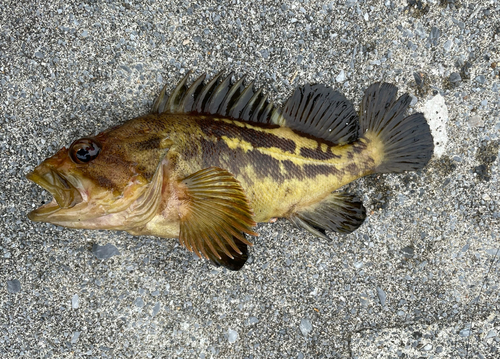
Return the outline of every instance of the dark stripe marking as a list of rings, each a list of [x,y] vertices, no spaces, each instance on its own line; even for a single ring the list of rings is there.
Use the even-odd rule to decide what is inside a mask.
[[[202,138],[200,142],[202,157],[202,161],[201,165],[205,168],[214,166],[226,169],[236,177],[240,176],[246,183],[251,185],[254,181],[260,178],[269,177],[279,183],[292,179],[314,178],[319,175],[342,174],[336,168],[330,165],[312,165],[310,164],[302,166],[294,164],[291,160],[285,160],[281,161],[274,158],[257,150],[250,150],[245,153],[241,148],[232,149],[222,140],[213,141]],[[246,166],[252,166],[255,173],[256,178],[250,178],[245,171]],[[283,164],[283,171],[281,165]]]
[[[287,175],[295,175],[295,177],[302,180],[304,178],[304,174],[301,168],[295,164],[290,160],[284,160],[280,162],[282,163]]]
[[[300,151],[300,155],[305,158],[308,158],[318,160],[327,160],[335,158],[341,158],[341,156],[336,154],[332,152],[331,148],[328,149],[326,153],[321,150],[320,144],[318,142],[318,146],[316,149],[306,148],[301,148]]]
[[[223,136],[240,139],[249,143],[255,148],[270,148],[275,147],[285,152],[294,153],[296,148],[296,144],[293,140],[287,139],[265,132],[245,127],[241,127],[220,121],[217,122],[206,119],[198,122],[201,130],[205,135],[214,136],[219,139]]]
[[[358,154],[360,153],[367,148],[367,145],[369,142],[366,143],[362,141],[357,141],[353,143],[352,144],[352,148],[354,153]],[[367,141],[366,138],[365,141]]]
[[[339,171],[334,167],[330,165],[322,165],[308,164],[304,164],[304,169],[306,177],[311,178],[313,178],[319,175],[325,175],[340,174],[340,171]]]

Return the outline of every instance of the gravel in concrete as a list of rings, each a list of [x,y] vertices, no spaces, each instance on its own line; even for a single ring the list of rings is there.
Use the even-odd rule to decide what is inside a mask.
[[[0,358],[286,358],[496,358],[500,357],[499,250],[500,246],[499,141],[500,1],[492,0],[287,1],[280,5],[265,1],[49,1],[9,1],[0,3],[0,295]],[[51,197],[23,176],[61,147],[84,135],[94,134],[130,118],[147,113],[164,83],[172,87],[188,69],[213,74],[225,68],[254,80],[281,104],[296,86],[308,82],[324,83],[339,89],[358,104],[364,89],[374,81],[390,81],[412,95],[414,111],[425,111],[435,135],[437,152],[428,167],[416,173],[376,175],[352,183],[346,190],[361,197],[368,210],[368,220],[352,235],[334,235],[330,242],[310,236],[284,220],[259,226],[249,262],[239,273],[218,269],[181,248],[176,240],[132,236],[123,232],[72,230],[29,221],[25,214]]]

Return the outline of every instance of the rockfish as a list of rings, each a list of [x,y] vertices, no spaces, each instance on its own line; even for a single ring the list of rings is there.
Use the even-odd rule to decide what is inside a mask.
[[[179,238],[181,244],[198,255],[233,270],[239,270],[248,258],[248,246],[252,245],[245,235],[258,236],[253,228],[257,222],[265,222],[280,216],[320,237],[326,237],[326,231],[350,233],[363,223],[367,213],[360,200],[350,194],[334,191],[354,180],[370,174],[418,170],[425,166],[433,153],[433,141],[428,124],[422,113],[405,114],[411,100],[407,93],[397,98],[397,87],[387,83],[375,83],[366,90],[358,112],[342,94],[325,85],[317,84],[298,87],[282,107],[276,107],[261,90],[255,90],[253,82],[245,86],[243,78],[232,82],[233,74],[223,78],[221,73],[206,83],[204,74],[188,85],[189,72],[180,82],[169,97],[163,89],[154,104],[151,113],[131,120],[93,136],[78,139],[41,163],[26,177],[51,193],[54,199],[28,214],[30,219],[72,228],[124,230],[134,235],[150,235],[168,238]]]

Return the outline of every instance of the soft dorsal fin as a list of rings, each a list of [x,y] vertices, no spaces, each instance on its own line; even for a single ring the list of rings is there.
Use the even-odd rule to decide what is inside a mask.
[[[267,95],[263,94],[261,89],[256,90],[252,81],[246,87],[243,83],[244,77],[232,83],[233,72],[224,78],[221,72],[205,84],[205,74],[202,75],[189,86],[187,84],[192,71],[189,71],[176,87],[170,96],[166,95],[166,85],[162,90],[154,103],[152,113],[194,113],[206,115],[218,115],[248,122],[253,122],[267,124],[278,124],[279,110],[267,99]]]
[[[329,87],[320,84],[312,85],[307,84],[297,88],[284,105],[281,112],[284,118],[284,125],[293,129],[328,141],[335,144],[344,144],[354,142],[358,137],[358,116],[351,102],[346,99],[343,95]]]

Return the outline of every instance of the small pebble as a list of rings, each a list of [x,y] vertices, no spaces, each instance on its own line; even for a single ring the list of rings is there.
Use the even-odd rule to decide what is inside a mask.
[[[100,259],[105,260],[117,255],[121,255],[117,248],[113,245],[109,243],[103,246],[99,246],[98,244],[94,244],[92,248],[92,251],[96,258]]]
[[[160,303],[158,302],[156,302],[153,308],[152,315],[153,317],[157,315],[159,312],[161,308]]]
[[[484,124],[484,122],[481,116],[479,115],[474,115],[470,117],[468,122],[471,127],[482,127]]]
[[[429,343],[425,345],[422,349],[422,351],[429,351],[433,349],[433,348],[432,344]]]
[[[377,295],[382,306],[384,306],[386,302],[386,297],[387,297],[386,293],[380,288],[378,287],[376,288],[377,292]]]
[[[458,86],[459,83],[462,82],[462,79],[459,73],[457,72],[452,72],[449,77],[449,81],[452,85],[457,86]]]
[[[13,280],[8,280],[7,283],[7,289],[8,293],[12,293],[12,294],[20,292],[21,289],[21,285],[19,280],[15,279]]]
[[[247,322],[249,325],[258,323],[259,322],[258,318],[254,317],[256,316],[252,316],[248,318]]]
[[[74,332],[71,339],[71,344],[75,344],[77,342],[80,335],[80,332]]]
[[[412,258],[414,255],[414,248],[411,246],[406,246],[401,250],[403,254],[404,257],[408,259]]]
[[[496,332],[493,328],[491,331],[490,329],[485,338],[486,339],[493,338],[497,336]]]
[[[344,70],[341,70],[337,77],[336,78],[336,82],[337,82],[341,83],[345,81],[345,79],[346,79]]]
[[[78,309],[79,307],[79,298],[77,294],[75,294],[72,298],[72,308],[74,309]]]
[[[484,75],[480,75],[478,76],[473,80],[476,82],[480,84],[484,84],[486,80],[486,79]]]
[[[437,27],[433,26],[431,29],[429,36],[429,39],[432,45],[436,46],[438,42],[441,33],[440,31]]]
[[[228,339],[229,343],[233,343],[237,341],[238,337],[238,333],[234,330],[230,329],[228,329]]]
[[[299,325],[300,330],[304,336],[307,336],[312,330],[312,325],[310,320],[306,318],[303,318],[300,323],[300,327]]]
[[[139,308],[145,307],[144,306],[145,304],[143,299],[141,298],[143,297],[137,297],[134,302],[135,306]]]
[[[459,332],[459,335],[463,337],[469,337],[471,332],[469,328],[465,328],[463,329]]]
[[[453,43],[451,40],[447,40],[443,46],[444,50],[447,52],[448,52],[452,49]]]

